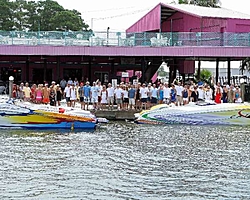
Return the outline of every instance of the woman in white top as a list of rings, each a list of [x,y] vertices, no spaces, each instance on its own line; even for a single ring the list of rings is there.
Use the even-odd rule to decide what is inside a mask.
[[[75,107],[76,95],[76,90],[74,86],[71,86],[70,91],[70,96],[71,106],[74,107]]]
[[[104,109],[105,108],[108,101],[107,102],[108,96],[108,90],[107,92],[106,87],[104,84],[101,91],[101,108]]]

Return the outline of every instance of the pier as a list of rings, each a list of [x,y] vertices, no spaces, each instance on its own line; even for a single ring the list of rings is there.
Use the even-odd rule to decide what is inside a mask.
[[[127,111],[121,110],[98,110],[93,113],[97,116],[95,117],[101,118],[105,118],[109,120],[134,120],[135,118],[134,114],[139,112],[141,111],[131,110]]]

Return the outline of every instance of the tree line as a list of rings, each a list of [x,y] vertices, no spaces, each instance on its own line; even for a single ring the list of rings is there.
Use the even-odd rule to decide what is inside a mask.
[[[89,29],[89,25],[85,23],[81,16],[80,12],[74,9],[72,10],[66,9],[55,1],[51,0],[30,1],[22,0],[0,0],[0,30],[7,31],[46,31],[65,30],[80,31]]]

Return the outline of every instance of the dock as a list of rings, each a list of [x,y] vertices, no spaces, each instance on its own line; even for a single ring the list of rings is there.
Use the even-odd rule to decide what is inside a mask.
[[[140,111],[132,110],[127,111],[123,110],[98,110],[93,113],[97,116],[95,117],[101,118],[105,118],[109,120],[135,120],[135,118],[134,114],[139,112]]]

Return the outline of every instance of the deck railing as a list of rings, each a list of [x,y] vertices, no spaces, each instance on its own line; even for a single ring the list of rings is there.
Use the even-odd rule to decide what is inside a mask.
[[[152,32],[130,33],[120,32],[96,32],[82,31],[78,32],[66,31],[43,31],[35,32],[13,31],[0,31],[0,45],[43,45],[66,46],[151,46],[156,47],[179,46],[229,46],[250,47],[250,33],[228,33],[206,32],[164,32],[160,33]]]

